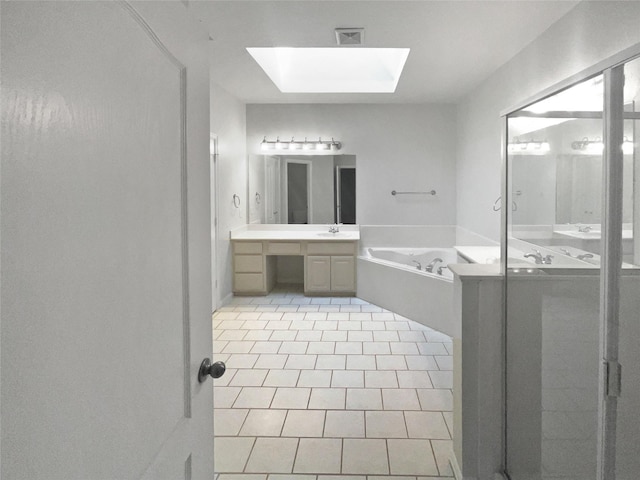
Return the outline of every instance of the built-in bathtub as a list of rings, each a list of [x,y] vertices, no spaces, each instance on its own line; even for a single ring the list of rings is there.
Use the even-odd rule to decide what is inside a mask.
[[[395,312],[417,322],[451,336],[454,334],[453,290],[453,275],[448,268],[439,269],[451,263],[468,263],[455,252],[454,245],[491,245],[496,243],[456,226],[360,226],[361,237],[360,254],[357,260],[357,293],[358,297]],[[443,263],[437,262],[431,272],[424,270],[435,258],[441,258]]]

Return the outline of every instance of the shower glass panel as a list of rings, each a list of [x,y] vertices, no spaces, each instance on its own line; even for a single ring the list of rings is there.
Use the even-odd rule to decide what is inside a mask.
[[[596,478],[598,408],[600,266],[603,178],[603,78],[600,74],[507,116],[507,153],[506,252],[506,466],[512,480],[569,479],[589,480]]]
[[[640,262],[640,146],[638,134],[640,130],[640,58],[625,64],[624,109],[625,113],[623,154],[624,158],[623,202],[627,201],[624,206],[622,237],[622,272],[620,284],[619,351],[619,362],[622,366],[623,380],[621,394],[617,401],[616,458],[616,480],[637,480],[640,470],[640,456],[638,452],[638,442],[640,438],[640,277],[638,273]]]

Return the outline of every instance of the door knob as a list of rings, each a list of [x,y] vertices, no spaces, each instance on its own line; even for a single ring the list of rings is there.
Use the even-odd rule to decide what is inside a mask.
[[[225,373],[226,369],[226,365],[221,361],[216,362],[212,364],[210,358],[205,358],[202,362],[199,369],[198,376],[198,381],[201,383],[205,381],[207,376],[210,376],[215,379],[221,377]]]

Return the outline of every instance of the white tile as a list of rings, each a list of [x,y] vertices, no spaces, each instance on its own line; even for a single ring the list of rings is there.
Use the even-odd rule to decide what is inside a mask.
[[[441,412],[413,411],[404,411],[409,438],[416,438],[439,439],[450,440],[449,432]]]
[[[226,370],[225,374],[223,376],[216,379],[213,379],[213,383],[215,387],[222,386],[228,386],[233,379],[233,378],[238,370],[238,369],[231,368],[227,367]]]
[[[281,320],[283,316],[283,313],[275,312],[266,312],[261,314],[259,318],[260,320],[275,321]]]
[[[277,310],[275,311],[279,312],[288,313],[297,312],[298,310],[298,306],[292,305],[294,306],[290,305],[286,304],[288,305],[278,305]]]
[[[300,373],[300,370],[291,369],[283,370],[277,370],[273,369],[270,370],[263,383],[264,386],[275,387],[296,387]]]
[[[361,312],[361,306],[359,305],[341,305],[340,307],[340,311],[343,312],[356,313]]]
[[[348,331],[348,342],[373,342],[373,336],[371,331]]]
[[[239,313],[237,312],[217,311],[213,314],[213,318],[219,320],[233,320],[239,317]]]
[[[440,332],[434,331],[436,330],[432,330],[428,332],[425,332],[425,336],[428,342],[434,342],[451,343],[453,339],[449,336]]]
[[[324,304],[326,305],[319,305],[319,309],[318,310],[319,312],[330,313],[339,313],[340,311],[340,306],[336,305],[328,305]]]
[[[229,473],[227,474],[220,474],[215,476],[213,480],[266,480],[267,476],[266,474],[255,474],[233,473]]]
[[[398,388],[397,376],[395,371],[365,371],[365,388]]]
[[[278,353],[283,354],[304,354],[308,346],[308,342],[288,341],[283,341]]]
[[[235,341],[239,341],[243,339],[247,332],[244,330],[222,330],[222,332],[219,336],[219,340]]]
[[[229,342],[227,341],[220,340],[217,340],[213,341],[213,352],[221,353],[222,352]],[[344,332],[345,334],[345,340],[346,338],[346,332]]]
[[[367,438],[407,438],[407,434],[404,417],[402,411],[365,411],[366,425],[366,434]]]
[[[413,355],[418,355],[419,353],[416,343],[406,342],[391,342],[390,346],[392,354]]]
[[[272,330],[249,330],[246,335],[244,339],[246,341],[265,341],[270,339],[272,334]]]
[[[439,355],[435,356],[434,355],[435,362],[436,361],[440,370],[453,370],[453,357],[450,355],[443,356]]]
[[[285,369],[314,369],[317,355],[304,355],[290,354],[286,363],[285,364]],[[295,342],[298,343],[307,343],[305,342]]]
[[[292,322],[291,321],[281,320],[270,320],[265,328],[265,329],[278,330],[285,330],[289,329]],[[282,315],[281,313],[277,315]]]
[[[255,368],[280,369],[282,369],[284,366],[288,357],[286,354],[261,354],[255,364]]]
[[[345,321],[349,320],[349,313],[337,312],[332,312],[328,314],[327,320],[334,321]]]
[[[418,389],[417,391],[422,409],[426,411],[453,411],[453,397],[451,391],[447,389]]]
[[[310,409],[345,409],[345,388],[313,388],[311,394],[308,407]]]
[[[401,342],[411,342],[415,343],[418,342],[424,342],[425,338],[423,333],[420,331],[399,331],[398,334]]]
[[[376,341],[372,342],[362,342],[363,350],[363,354],[391,354],[389,343],[380,341]]]
[[[438,366],[433,357],[426,355],[406,355],[405,360],[409,369],[412,370],[438,370]]]
[[[298,444],[298,438],[257,438],[244,472],[255,472],[290,473],[292,470]],[[277,455],[273,454],[277,451]]]
[[[453,388],[453,371],[428,371],[434,388],[438,388],[449,389]]]
[[[312,354],[333,354],[335,347],[335,342],[312,341],[308,343],[307,353]],[[321,333],[319,332],[311,332],[314,333]],[[320,360],[321,355],[317,360]],[[316,366],[317,369],[321,367]]]
[[[253,346],[255,342],[237,341],[229,341],[222,351],[222,353],[231,353],[229,354],[238,353],[249,353]]]
[[[269,321],[263,320],[248,320],[243,323],[242,328],[244,330],[256,330],[260,329],[261,330],[265,328],[268,322]]]
[[[338,387],[359,388],[364,387],[364,380],[363,371],[351,370],[334,370],[333,372],[331,384],[332,387]]]
[[[405,360],[403,355],[376,355],[377,370],[406,370],[407,368]]]
[[[322,331],[322,341],[323,341],[346,342],[347,338],[347,333],[349,332],[343,331]]]
[[[237,372],[234,376],[230,384],[232,386],[252,387],[256,387],[261,386],[269,370],[246,369],[242,369]]]
[[[246,409],[228,409],[214,408],[214,436],[237,436],[242,425],[249,411]]]
[[[256,341],[250,353],[256,353],[260,354],[265,353],[277,353],[281,345],[281,342],[273,341]]]
[[[442,412],[444,419],[449,431],[450,436],[452,437],[453,435],[453,422],[454,424],[453,416],[453,412],[448,411],[450,412]]]
[[[302,297],[296,297],[292,299],[291,304],[302,305],[308,305],[311,303],[311,299],[310,298]]]
[[[217,473],[238,472],[243,471],[255,441],[254,437],[218,437],[214,443],[214,461]]]
[[[311,298],[311,304],[318,305],[329,305],[331,300],[330,298],[326,297],[318,297],[314,298]]]
[[[222,330],[228,331],[233,330],[241,331],[242,326],[245,322],[242,320],[223,320],[218,324],[218,328]]]
[[[311,321],[301,320],[294,320],[296,321],[292,321],[289,327],[290,330],[294,330],[298,331],[305,330],[313,330],[315,322]]]
[[[295,336],[296,341],[303,341],[314,342],[321,341],[323,332],[319,331],[311,330],[303,330],[297,331],[296,338]]]
[[[279,341],[292,341],[296,339],[296,334],[297,332],[289,330],[274,330],[271,335],[270,340]]]
[[[389,439],[387,443],[388,445],[390,469],[390,474],[401,475],[438,475],[438,471],[435,460],[432,453],[430,442],[426,440],[402,439]]]
[[[231,407],[237,398],[241,390],[241,387],[215,386],[214,389],[214,407],[217,408],[231,408]]]
[[[385,312],[381,313],[372,313],[372,320],[375,321],[390,321],[394,320],[394,314],[390,312]]]
[[[396,321],[392,322],[385,322],[386,329],[390,331],[410,330],[410,328],[408,322],[405,322]]]
[[[271,407],[274,408],[299,409],[306,409],[308,404],[311,388],[288,388],[284,387],[282,388],[278,388],[272,402]]]
[[[379,313],[383,311],[384,310],[380,307],[372,305],[363,305],[362,304],[361,309],[362,312]]]
[[[347,355],[347,359],[346,368],[349,370],[376,370],[376,361],[374,355]]]
[[[249,312],[242,312],[238,314],[237,319],[238,320],[242,320],[249,321],[258,320],[261,314],[260,312],[251,311]]]
[[[308,305],[300,305],[298,309],[299,312],[306,312],[304,313],[313,312],[319,312],[320,305],[312,305],[306,304]]]
[[[258,354],[231,354],[226,362],[225,362],[228,367],[237,369],[244,368],[253,368],[258,358]]]
[[[342,472],[348,474],[389,474],[389,467],[387,459],[387,450],[385,440],[369,439],[344,439],[342,465]]]
[[[240,431],[240,436],[254,436],[259,437],[280,436],[287,412],[286,410],[266,409],[251,409]]]
[[[325,410],[289,410],[284,425],[281,436],[286,437],[322,437],[324,428],[325,414]]]
[[[297,385],[299,387],[329,387],[331,383],[331,378],[332,372],[328,370],[323,370],[319,371],[313,370],[302,370],[299,377]]]
[[[284,313],[282,317],[282,320],[290,321],[299,320],[304,320],[305,316],[305,312],[287,312],[289,313]]]
[[[344,369],[346,364],[346,355],[318,355],[315,367],[316,370],[331,370]]]
[[[314,325],[314,329],[317,330],[337,330],[338,322],[339,321],[329,320],[324,320],[322,321],[316,321]]]
[[[362,354],[362,342],[350,342],[336,342],[335,346],[335,350],[336,354]],[[346,333],[348,332],[343,332]]]
[[[382,410],[382,398],[380,389],[370,388],[347,388],[346,407],[349,410]]]
[[[373,333],[374,341],[379,342],[398,342],[399,338],[398,333],[394,331],[374,331]]]
[[[415,389],[404,389],[400,388],[398,389],[382,389],[383,404],[384,410],[420,410],[420,405],[417,394]]]
[[[357,297],[351,297],[350,299],[350,303],[354,305],[372,305],[367,301]]]
[[[380,331],[385,330],[385,326],[383,322],[373,321],[363,321],[361,325],[363,331]]]
[[[345,438],[362,438],[365,436],[364,415],[364,411],[327,411],[324,432],[324,437]]]
[[[341,469],[341,459],[342,439],[325,439],[301,438],[299,444],[294,466],[293,472],[298,473],[340,473]]]
[[[350,303],[351,303],[349,298],[333,297],[331,299],[331,304],[334,305],[350,305]]]
[[[401,388],[433,388],[428,372],[424,371],[397,371],[397,376],[400,389]]]
[[[326,320],[327,318],[327,313],[315,312],[309,312],[305,314],[305,320],[314,321],[319,321]]]
[[[357,321],[339,321],[338,324],[338,330],[362,330],[361,322]]]
[[[268,474],[268,480],[317,480],[317,475],[295,474]]]
[[[450,465],[449,460],[452,454],[452,441],[448,440],[432,440],[431,442],[433,449],[437,466],[441,476],[453,477],[453,472]]]
[[[235,408],[269,408],[275,392],[275,388],[267,387],[244,387],[238,396],[233,406]]]
[[[361,321],[372,321],[372,318],[371,313],[365,313],[357,312],[355,313],[350,313],[349,318],[350,320]]]

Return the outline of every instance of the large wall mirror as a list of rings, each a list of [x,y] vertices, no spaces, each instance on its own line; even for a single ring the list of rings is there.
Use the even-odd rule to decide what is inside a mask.
[[[356,224],[356,157],[352,155],[249,155],[248,193],[248,213],[249,223],[283,224],[330,224],[335,223]]]

